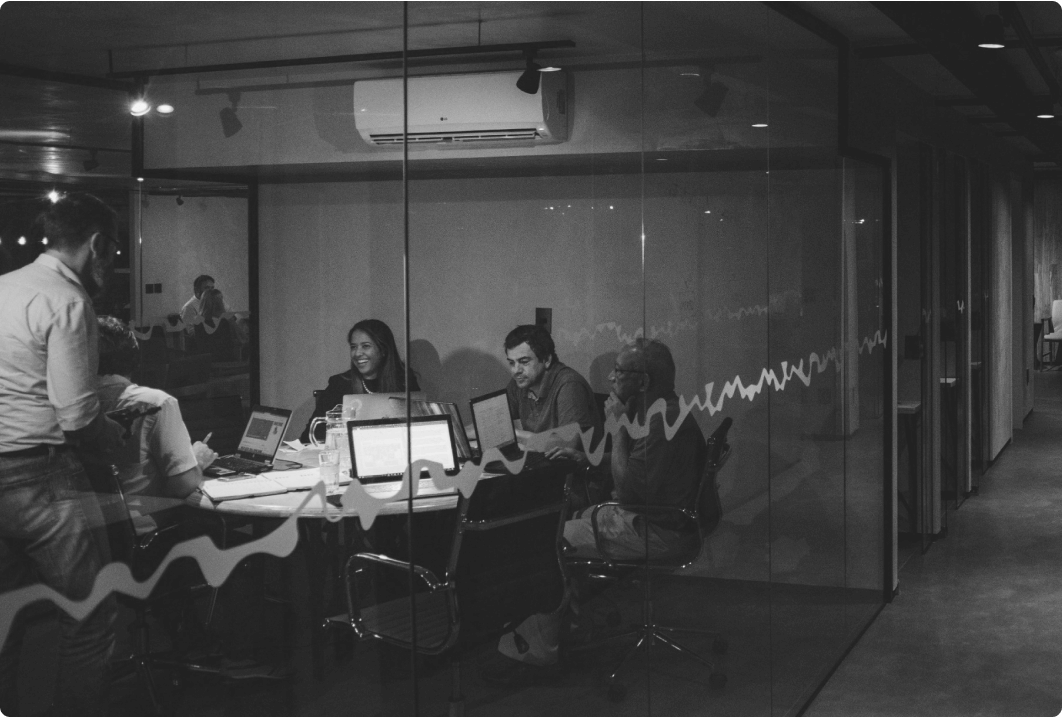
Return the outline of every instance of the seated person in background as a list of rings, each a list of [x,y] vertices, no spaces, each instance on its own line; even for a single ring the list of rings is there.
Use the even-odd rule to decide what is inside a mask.
[[[689,507],[696,496],[704,456],[705,440],[692,414],[687,416],[670,442],[666,436],[663,418],[653,415],[647,437],[632,438],[625,427],[612,432],[612,452],[605,457],[615,485],[615,500],[624,504],[678,507]],[[620,352],[610,379],[612,389],[605,413],[618,419],[625,414],[633,424],[640,423],[655,401],[664,399],[668,424],[676,422],[680,409],[675,390],[675,365],[668,346],[658,341],[637,340]],[[610,558],[625,560],[654,560],[686,550],[700,537],[694,528],[669,522],[654,523],[635,510],[611,506],[598,511],[598,530]],[[557,664],[563,611],[532,616],[499,641],[499,651],[506,657],[483,670],[483,677],[490,682],[508,685],[522,684],[535,679],[537,674],[549,674]],[[590,518],[590,508],[565,523],[564,537],[580,557],[600,557]],[[546,452],[549,457],[561,455],[576,459],[574,448],[557,447]]]
[[[239,360],[239,347],[233,319],[223,316],[228,313],[221,290],[209,289],[203,292],[201,303],[201,315],[203,322],[195,326],[196,345],[201,353],[210,353],[214,361],[225,362]]]
[[[601,424],[590,385],[579,373],[559,361],[552,338],[543,327],[535,325],[521,325],[512,330],[506,337],[504,343],[506,357],[512,377],[507,389],[511,413],[519,418],[522,430],[531,433],[540,433],[576,422],[582,430],[594,429],[599,432]],[[568,455],[578,455],[585,461],[585,455],[579,451]]]
[[[193,295],[182,307],[180,311],[180,316],[181,320],[186,326],[186,331],[191,333],[193,320],[202,313],[200,306],[202,294],[206,291],[215,287],[215,280],[207,274],[196,277],[193,283]]]
[[[139,496],[183,499],[192,493],[203,481],[202,472],[218,455],[202,442],[192,443],[182,418],[177,400],[163,391],[133,384],[130,377],[139,360],[139,348],[135,336],[121,321],[113,317],[98,317],[99,331],[98,395],[103,411],[107,412],[137,404],[145,404],[162,407],[158,413],[136,419],[130,428],[134,437],[115,459],[124,494],[138,534],[145,534],[159,527],[150,510],[150,502],[141,503]]]
[[[329,410],[342,403],[344,395],[402,392],[406,390],[406,366],[400,355],[391,329],[382,321],[375,319],[365,319],[355,324],[348,333],[351,369],[329,377],[327,387],[318,395],[311,419],[322,416]],[[411,368],[409,372],[409,391],[420,391],[416,375]],[[304,442],[309,442],[309,421],[300,438]]]

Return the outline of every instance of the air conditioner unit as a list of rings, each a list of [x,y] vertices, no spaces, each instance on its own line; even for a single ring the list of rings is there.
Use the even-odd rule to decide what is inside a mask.
[[[540,72],[540,89],[535,95],[522,92],[515,85],[522,72],[511,72],[409,77],[408,82],[408,132],[403,132],[403,90],[401,78],[363,80],[354,82],[354,109],[356,128],[367,143],[378,146],[401,146],[405,138],[410,145],[451,146],[467,147],[483,143],[525,143],[558,142],[567,140],[569,117],[572,109],[567,84],[567,72]]]

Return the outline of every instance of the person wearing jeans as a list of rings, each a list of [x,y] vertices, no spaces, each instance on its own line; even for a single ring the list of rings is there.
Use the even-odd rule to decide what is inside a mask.
[[[0,712],[10,717],[20,714],[17,690],[19,655],[25,626],[20,589],[43,584],[70,600],[81,600],[89,596],[101,568],[109,561],[99,506],[75,449],[98,455],[107,464],[123,442],[123,426],[101,413],[96,388],[98,330],[90,297],[102,293],[111,274],[118,244],[114,212],[93,195],[74,193],[57,198],[39,219],[40,230],[49,240],[48,249],[31,264],[0,276],[0,612],[14,621],[0,639]],[[58,665],[52,717],[103,715],[105,711],[105,673],[114,642],[115,599],[107,597],[82,620],[60,610]]]

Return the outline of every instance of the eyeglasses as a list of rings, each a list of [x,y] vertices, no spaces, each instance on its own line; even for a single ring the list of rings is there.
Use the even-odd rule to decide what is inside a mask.
[[[626,369],[619,366],[615,364],[613,371],[615,375],[629,374],[630,373],[647,374],[647,372],[645,371],[634,369]]]

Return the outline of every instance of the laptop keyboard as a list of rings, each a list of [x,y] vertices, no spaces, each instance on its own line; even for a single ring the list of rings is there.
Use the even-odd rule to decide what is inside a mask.
[[[224,456],[216,459],[211,465],[233,471],[243,473],[259,473],[269,469],[269,466],[259,462],[253,461],[236,456]]]

